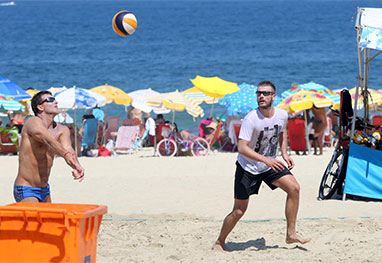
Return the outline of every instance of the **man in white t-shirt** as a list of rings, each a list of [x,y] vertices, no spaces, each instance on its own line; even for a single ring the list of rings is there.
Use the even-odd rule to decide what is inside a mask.
[[[276,96],[275,93],[276,89],[274,84],[269,81],[263,81],[258,84],[257,95],[258,109],[254,110],[247,114],[243,121],[239,135],[238,150],[239,153],[237,158],[236,167],[234,193],[235,198],[233,211],[226,216],[219,236],[214,245],[215,250],[223,251],[226,238],[240,219],[244,214],[247,208],[250,195],[257,194],[263,180],[272,190],[279,187],[287,193],[286,210],[287,228],[286,239],[286,243],[299,243],[304,244],[310,241],[297,235],[295,228],[298,209],[300,186],[289,170],[294,167],[294,162],[287,153],[287,135],[285,131],[288,117],[287,112],[273,106],[273,102]],[[282,156],[288,167],[281,161],[276,159],[277,146],[280,142]]]

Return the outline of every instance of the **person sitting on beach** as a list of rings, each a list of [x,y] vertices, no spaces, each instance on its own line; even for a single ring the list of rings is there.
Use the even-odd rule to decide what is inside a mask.
[[[213,248],[222,251],[224,250],[225,240],[236,224],[244,214],[248,206],[250,195],[257,194],[263,181],[273,190],[279,187],[287,194],[287,198],[285,212],[287,224],[286,239],[286,244],[297,243],[305,244],[311,240],[300,237],[296,232],[296,221],[299,203],[299,198],[300,186],[290,171],[294,166],[294,162],[287,152],[287,136],[285,129],[287,124],[288,114],[284,111],[273,106],[276,89],[274,84],[269,81],[263,81],[258,84],[257,95],[258,108],[247,114],[243,121],[239,136],[238,151],[239,153],[237,158],[234,188],[234,208],[225,218],[218,238],[215,243]],[[280,142],[282,156],[287,166],[281,161],[276,159],[277,146]]]
[[[51,202],[50,187],[48,182],[55,155],[63,157],[67,164],[73,169],[72,174],[75,180],[83,181],[84,175],[84,170],[78,161],[71,145],[69,129],[63,125],[55,123],[53,119],[58,113],[57,102],[49,91],[42,91],[33,96],[31,103],[33,111],[35,115],[27,120],[22,131],[22,137],[19,155],[19,168],[17,176],[14,183],[14,197],[17,202]]]
[[[54,121],[57,123],[68,124],[73,124],[73,118],[66,112],[60,112],[59,114],[54,117]]]
[[[16,126],[19,131],[19,133],[21,133],[25,120],[27,116],[23,113],[15,113],[12,111],[8,111],[7,114],[12,126]]]
[[[166,119],[165,121],[163,114],[157,114],[157,116],[155,120],[155,124],[158,125],[158,124],[162,124],[166,123]]]
[[[128,111],[127,115],[127,119],[138,119],[142,124],[142,116],[143,114],[141,110],[132,106],[131,106]]]
[[[315,131],[312,138],[313,142],[314,154],[317,155],[317,148],[319,148],[319,154],[322,155],[323,153],[323,138],[325,130],[327,126],[327,121],[326,112],[324,108],[318,108],[314,106],[313,105],[312,112],[314,116],[313,125],[314,132]]]
[[[156,127],[154,119],[152,118],[150,113],[144,113],[146,114],[145,121],[145,129],[148,133],[148,137],[147,141],[148,143],[146,144],[150,145],[152,141],[153,142],[154,142],[155,134],[155,129]]]

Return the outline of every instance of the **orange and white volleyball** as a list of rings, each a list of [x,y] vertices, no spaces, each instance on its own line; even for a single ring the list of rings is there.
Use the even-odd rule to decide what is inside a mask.
[[[119,35],[125,37],[134,33],[137,27],[137,20],[134,14],[126,10],[117,13],[114,17],[112,22],[113,30]]]

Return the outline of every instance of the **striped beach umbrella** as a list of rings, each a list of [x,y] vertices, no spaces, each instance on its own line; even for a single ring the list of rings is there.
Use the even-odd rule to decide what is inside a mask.
[[[16,112],[24,112],[25,110],[25,106],[18,102],[9,98],[2,96],[0,96],[0,111],[3,112],[11,111]]]
[[[135,108],[142,110],[144,112],[149,112],[154,111],[154,113],[159,114],[166,114],[172,111],[163,107],[158,108],[148,105],[147,101],[151,98],[158,96],[160,93],[149,88],[150,89],[144,89],[136,90],[132,92],[128,93],[128,95],[132,98],[132,102],[131,105]]]
[[[191,103],[195,105],[198,105],[202,103],[213,104],[218,102],[218,99],[215,98],[207,95],[201,91],[197,88],[195,87],[191,87],[193,88],[190,88],[181,92],[183,94],[187,97],[188,97]]]
[[[171,110],[176,111],[182,111],[186,110],[188,113],[194,117],[198,117],[199,116],[203,117],[204,116],[204,112],[202,108],[198,105],[192,105],[189,99],[183,94],[178,91],[160,94],[157,96],[149,99],[147,102],[149,106],[156,108],[164,107]]]
[[[257,86],[252,85],[245,83],[239,85],[240,90],[230,94],[228,94],[223,98],[219,100],[219,104],[227,107],[228,115],[234,116],[236,115],[245,114],[257,108],[258,107],[256,91],[257,91]],[[281,100],[277,95],[274,103],[275,106],[279,104]]]

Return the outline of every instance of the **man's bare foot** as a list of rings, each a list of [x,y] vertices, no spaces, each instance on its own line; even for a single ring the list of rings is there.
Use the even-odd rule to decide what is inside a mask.
[[[287,236],[286,241],[287,244],[297,243],[304,244],[309,243],[307,242],[311,241],[311,238],[303,238],[299,236],[296,233],[295,235]]]
[[[224,245],[221,245],[219,241],[216,241],[212,247],[212,250],[217,250],[215,251],[223,252],[224,250]]]

